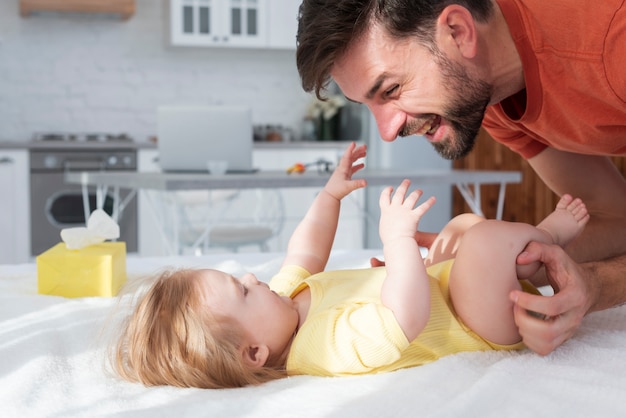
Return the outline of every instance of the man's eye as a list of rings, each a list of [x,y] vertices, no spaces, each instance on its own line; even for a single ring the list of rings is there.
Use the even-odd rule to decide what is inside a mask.
[[[385,91],[385,95],[386,97],[390,97],[391,96],[395,94],[393,93],[396,93],[399,87],[399,85],[395,85],[389,89]]]

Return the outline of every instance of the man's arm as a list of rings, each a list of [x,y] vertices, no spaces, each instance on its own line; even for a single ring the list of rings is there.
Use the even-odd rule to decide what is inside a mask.
[[[366,181],[362,179],[352,179],[353,174],[364,167],[363,163],[355,164],[357,160],[366,156],[366,145],[357,147],[353,141],[347,148],[333,173],[323,189],[318,194],[302,220],[296,228],[289,241],[286,255],[283,265],[297,265],[302,267],[312,274],[323,271],[328,260],[337,228],[341,199],[353,191],[366,186]]]
[[[595,261],[626,254],[626,180],[607,157],[576,154],[548,148],[527,161],[550,189],[560,196],[566,193],[582,198],[590,214],[590,220],[585,229],[565,250],[577,262]]]
[[[515,320],[526,345],[538,354],[548,354],[573,335],[585,315],[589,312],[606,309],[626,302],[626,192],[626,181],[607,158],[603,157],[573,154],[548,148],[528,161],[549,187],[559,195],[569,193],[583,198],[591,216],[590,220],[582,234],[567,247],[567,254],[560,247],[531,243],[517,259],[518,264],[526,264],[536,261],[545,262],[545,272],[548,280],[555,290],[555,296],[545,297],[531,295],[516,291],[511,293],[511,298],[515,303]],[[548,316],[545,321],[528,314],[527,309]],[[574,260],[584,263],[577,264]]]
[[[432,197],[416,207],[418,201],[422,194],[418,189],[406,195],[410,184],[409,180],[404,180],[392,196],[392,188],[388,187],[383,190],[380,197],[381,216],[379,230],[386,262],[386,270],[387,274],[381,290],[381,302],[393,312],[396,319],[409,341],[415,339],[426,325],[430,315],[430,282],[415,237],[415,233],[421,218],[432,206],[436,200]]]

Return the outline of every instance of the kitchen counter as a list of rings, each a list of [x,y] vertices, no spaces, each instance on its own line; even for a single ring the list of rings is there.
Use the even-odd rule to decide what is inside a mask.
[[[254,142],[254,148],[257,149],[307,149],[326,149],[330,148],[343,150],[351,142],[347,140],[340,141],[302,141],[280,142]],[[362,142],[356,141],[358,145]]]
[[[55,149],[59,150],[76,148],[78,145],[82,149],[88,148],[99,149],[147,149],[156,148],[155,144],[145,141],[146,142],[124,141],[82,141],[0,141],[0,149],[24,149],[28,150],[33,149]]]
[[[0,149],[39,149],[43,148],[50,149],[70,149],[75,148],[78,144],[81,148],[106,149],[157,149],[157,144],[147,141],[48,141],[0,141]],[[337,149],[344,149],[350,141],[294,141],[292,142],[254,142],[254,149],[326,149],[330,148]]]
[[[129,189],[133,196],[140,193],[152,208],[155,215],[169,213],[166,202],[176,202],[176,198],[167,197],[167,193],[174,192],[196,190],[279,188],[320,188],[327,182],[331,173],[311,171],[295,175],[288,174],[283,170],[268,170],[245,174],[212,175],[207,173],[118,172],[67,172],[64,176],[66,183],[98,187],[98,195],[110,189],[119,194],[120,189]],[[456,186],[472,210],[482,216],[480,193],[480,184],[500,184],[497,219],[501,219],[506,185],[510,183],[520,183],[522,173],[513,171],[447,170],[410,170],[364,169],[358,173],[357,178],[365,178],[370,186],[382,186],[399,183],[408,177],[414,184],[428,185],[437,184]],[[164,247],[172,254],[179,254],[178,225],[167,216],[163,219],[159,219],[156,224]],[[366,219],[370,219],[366,207],[359,205],[359,212]],[[84,209],[86,218],[93,208],[86,204]]]
[[[146,173],[124,172],[65,172],[65,179],[67,183],[98,186],[169,191],[225,189],[314,187],[323,187],[332,173],[311,171],[291,175],[283,171],[269,170],[250,173],[215,175],[204,173],[173,173],[151,172]],[[453,170],[412,170],[362,169],[355,178],[365,178],[370,186],[385,186],[391,184],[398,184],[405,179],[411,179],[413,183],[426,185],[431,184],[467,185],[476,186],[483,184],[496,184],[519,183],[522,175],[517,171]],[[479,208],[482,202],[476,201],[470,206]]]

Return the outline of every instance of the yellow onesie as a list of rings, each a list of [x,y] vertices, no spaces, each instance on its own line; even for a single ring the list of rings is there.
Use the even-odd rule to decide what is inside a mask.
[[[383,305],[380,299],[381,288],[386,274],[385,267],[323,272],[311,276],[306,270],[298,266],[285,266],[270,282],[270,288],[282,295],[293,297],[308,285],[311,292],[311,305],[306,319],[294,339],[287,360],[286,368],[290,373],[326,376],[335,376],[385,372],[425,364],[447,355],[465,351],[479,351],[499,349],[510,350],[524,348],[523,343],[507,346],[490,343],[477,335],[461,322],[454,312],[448,293],[448,278],[453,259],[428,267],[431,297],[431,314],[426,327],[413,342],[408,341],[391,311]],[[538,292],[533,287],[522,281],[525,291]]]

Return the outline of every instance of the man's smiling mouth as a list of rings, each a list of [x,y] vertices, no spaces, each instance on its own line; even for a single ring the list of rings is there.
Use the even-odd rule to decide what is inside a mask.
[[[400,134],[400,136],[404,136],[415,135],[419,136],[428,135],[433,135],[437,130],[441,124],[441,116],[433,114],[426,118],[421,126],[417,130],[412,128],[418,124],[414,121],[406,126],[405,127]]]
[[[417,132],[416,135],[420,135],[429,134],[431,135],[435,133],[441,123],[441,117],[437,115],[432,115]]]

